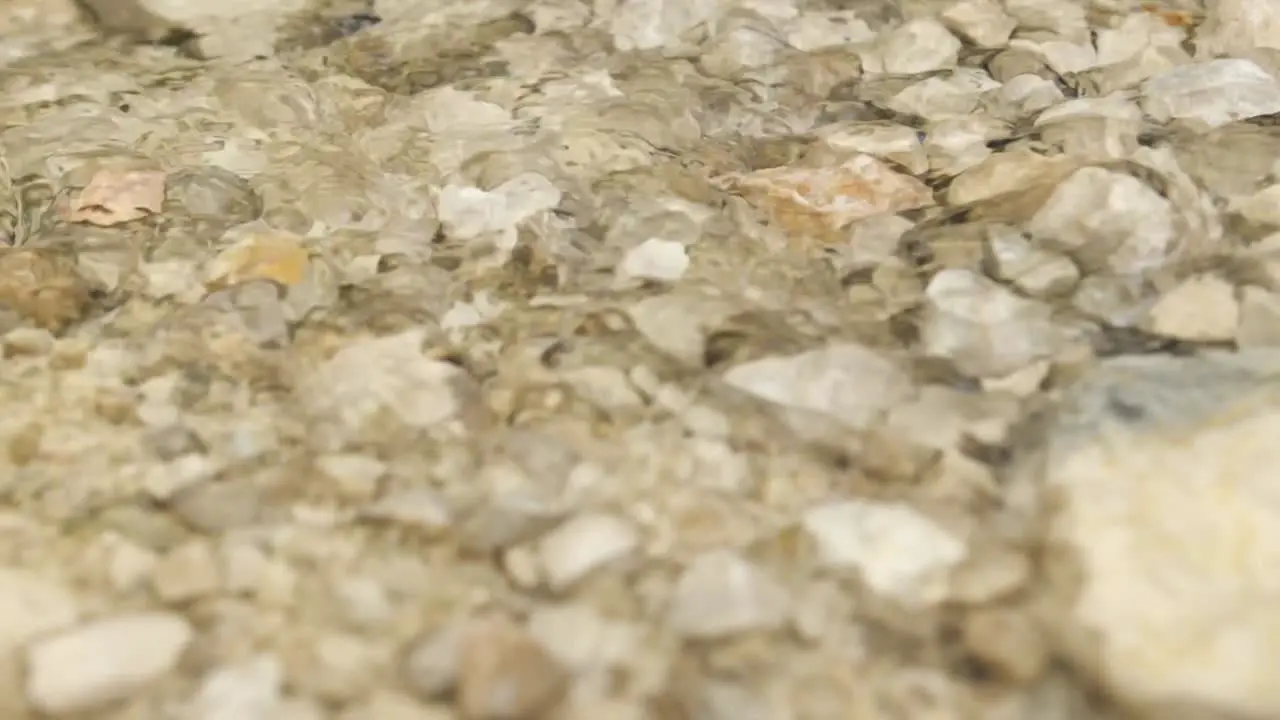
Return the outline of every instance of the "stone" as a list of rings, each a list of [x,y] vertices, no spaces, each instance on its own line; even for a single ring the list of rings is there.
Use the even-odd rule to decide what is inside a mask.
[[[1026,226],[1033,242],[1052,250],[1066,253],[1087,271],[1107,269],[1118,274],[1135,275],[1163,266],[1174,248],[1176,237],[1174,209],[1170,202],[1133,176],[1097,167],[1085,167],[1074,172],[1059,184]]]
[[[785,406],[824,413],[855,428],[867,427],[892,406],[910,397],[913,391],[912,382],[893,358],[874,350],[853,344],[833,344],[827,347],[791,356],[769,357],[732,367],[723,375],[726,383],[766,400]]]
[[[456,685],[460,673],[461,657],[464,640],[465,628],[461,622],[450,622],[427,633],[413,642],[405,655],[402,671],[408,685],[416,694],[427,700],[437,699],[452,691]]]
[[[942,21],[952,30],[979,47],[992,48],[1004,47],[1017,25],[1017,21],[1005,13],[999,3],[989,0],[963,0],[949,7],[941,16]]]
[[[637,624],[607,618],[585,604],[564,604],[539,608],[532,613],[528,622],[528,631],[546,650],[573,673],[585,673],[623,666],[640,652],[643,632]]]
[[[1069,258],[1036,247],[1021,233],[1004,228],[993,230],[988,239],[987,250],[997,277],[1012,284],[1023,292],[1037,298],[1046,298],[1060,296],[1070,293],[1080,279],[1080,271]]]
[[[74,594],[60,582],[21,568],[5,567],[0,569],[0,655],[9,653],[37,637],[68,627],[78,620],[80,613],[79,604]]]
[[[208,541],[194,540],[178,546],[160,558],[151,575],[152,588],[158,598],[164,603],[181,603],[217,593],[223,585],[223,574],[220,559],[213,546]]]
[[[999,677],[1018,683],[1029,683],[1042,674],[1049,662],[1049,647],[1035,621],[1025,613],[1000,607],[978,609],[964,618],[963,641],[970,656]]]
[[[1235,338],[1240,322],[1241,311],[1234,286],[1215,275],[1198,275],[1187,279],[1160,298],[1150,310],[1146,326],[1151,332],[1168,337],[1197,342],[1227,341]]]
[[[668,282],[679,280],[689,267],[690,261],[683,244],[678,241],[659,238],[649,238],[635,247],[628,250],[617,269],[619,277]]]
[[[458,705],[467,720],[532,720],[541,717],[561,701],[569,689],[569,674],[542,646],[522,629],[504,618],[488,618],[473,622],[464,635],[458,689]]]
[[[1052,356],[1061,341],[1060,332],[1053,322],[1051,309],[1047,305],[1021,297],[998,284],[972,271],[956,268],[939,271],[925,288],[925,305],[920,331],[921,348],[928,356],[950,360],[960,372],[977,377],[1005,376],[1037,361]]]
[[[819,562],[825,567],[841,569],[857,569],[869,589],[910,606],[921,606],[939,601],[945,594],[949,572],[966,557],[966,547],[964,542],[908,506],[900,503],[884,503],[850,500],[819,505],[807,511],[800,522],[805,532],[815,545]]]
[[[633,553],[639,546],[640,536],[635,526],[627,520],[612,514],[591,512],[576,515],[542,537],[537,544],[543,574],[549,589],[558,592],[563,592],[598,568],[625,558]]]
[[[27,649],[26,695],[32,707],[45,714],[59,716],[90,711],[129,697],[170,674],[195,635],[191,626],[181,615],[159,612],[145,612],[103,618],[40,638]]]
[[[1263,718],[1280,714],[1280,691],[1270,670],[1280,664],[1280,627],[1274,609],[1280,590],[1280,512],[1271,469],[1280,463],[1280,381],[1280,356],[1271,350],[1254,350],[1192,357],[1152,356],[1117,358],[1102,362],[1072,386],[1050,419],[1012,465],[1014,485],[1058,497],[1048,534],[1052,545],[1069,549],[1080,566],[1080,587],[1062,586],[1065,618],[1058,620],[1057,642],[1128,704],[1152,709],[1188,707],[1232,717]]]
[[[6,249],[0,250],[0,305],[31,321],[35,326],[57,333],[83,318],[89,306],[90,287],[87,281],[78,273],[74,259],[66,254],[43,249]]]
[[[1280,346],[1280,294],[1254,286],[1241,287],[1240,310],[1240,321],[1235,338],[1239,347],[1273,347]]]
[[[1238,58],[1224,58],[1174,68],[1147,80],[1142,86],[1144,110],[1158,122],[1176,119],[1192,122],[1200,129],[1212,129],[1237,121],[1280,112],[1280,84],[1272,75],[1252,61]]]
[[[183,715],[183,720],[273,720],[278,717],[282,706],[283,667],[279,659],[272,655],[259,655],[241,663],[219,667],[207,674]]]
[[[702,554],[689,563],[676,583],[668,613],[668,625],[682,635],[695,638],[719,638],[747,632],[777,629],[788,620],[791,609],[791,599],[785,588],[758,566],[732,551],[718,550]]]
[[[897,75],[910,75],[936,71],[954,66],[962,44],[941,23],[931,18],[921,18],[907,23],[885,34],[881,40],[880,53],[884,72]]]

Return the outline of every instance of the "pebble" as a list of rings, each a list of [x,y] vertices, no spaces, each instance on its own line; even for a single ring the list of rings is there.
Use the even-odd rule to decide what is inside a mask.
[[[1021,683],[1031,682],[1044,671],[1049,659],[1049,649],[1039,629],[1028,615],[998,607],[978,610],[964,619],[963,640],[969,654],[997,676]]]
[[[1240,308],[1233,285],[1214,275],[1200,275],[1188,279],[1161,297],[1150,311],[1149,320],[1149,329],[1156,334],[1189,341],[1229,341],[1236,335],[1240,321]]]
[[[247,525],[256,521],[264,504],[262,493],[250,477],[244,477],[221,481],[198,482],[178,490],[168,501],[175,515],[192,528],[198,531],[212,534]]]
[[[923,350],[929,356],[948,359],[964,374],[978,377],[1005,376],[1053,353],[1059,342],[1057,326],[1052,322],[1052,311],[1048,305],[1024,298],[983,276],[966,269],[953,268],[940,271],[930,281],[925,292],[925,310],[920,331]]]
[[[522,720],[540,717],[561,701],[569,688],[569,674],[531,635],[510,621],[502,618],[491,618],[478,621],[468,629],[463,643],[458,692],[458,704],[464,716],[470,720]]]
[[[152,586],[157,598],[166,603],[182,603],[216,593],[223,585],[223,574],[219,557],[210,543],[203,540],[195,540],[178,546],[163,556],[154,568],[151,576]]]
[[[162,612],[146,612],[100,619],[42,638],[30,646],[27,653],[26,695],[31,705],[40,712],[56,716],[85,712],[128,697],[161,679],[173,670],[193,638],[193,629],[181,615]]]
[[[407,684],[418,695],[429,700],[437,699],[447,694],[456,686],[459,674],[465,627],[462,622],[451,622],[433,630],[414,642],[406,654],[403,666],[403,672]]]
[[[366,520],[390,523],[410,528],[429,536],[433,536],[447,530],[454,522],[453,513],[444,499],[437,493],[428,489],[412,489],[388,495],[374,502],[362,510],[361,514]]]
[[[540,608],[531,614],[528,621],[529,633],[563,664],[575,671],[587,671],[620,665],[640,652],[643,630],[631,624],[606,618],[586,604],[566,604]]]
[[[376,458],[363,455],[346,453],[340,454],[335,453],[322,456],[316,460],[316,467],[320,474],[333,483],[335,489],[344,498],[354,500],[369,500],[376,496],[379,482],[387,471],[387,465]]]
[[[276,720],[282,703],[283,668],[279,659],[273,655],[260,655],[241,663],[219,667],[206,676],[187,710],[182,720]]]
[[[874,350],[853,344],[838,344],[792,356],[768,357],[732,367],[724,375],[725,383],[774,403],[828,414],[855,428],[865,427],[881,416],[885,410],[909,398],[913,390],[912,383],[897,360]]]
[[[0,653],[8,652],[43,634],[69,626],[78,620],[79,610],[76,598],[68,589],[56,582],[26,570],[11,568],[0,568]]]
[[[691,562],[677,582],[671,602],[668,621],[673,630],[685,636],[699,638],[718,638],[751,631],[777,629],[788,620],[791,609],[791,599],[786,589],[757,566],[736,553],[725,549],[703,553]]]
[[[566,590],[598,568],[629,556],[640,544],[640,535],[635,526],[626,519],[609,513],[589,512],[574,516],[539,540],[539,551],[544,579],[550,589],[557,592]]]
[[[950,570],[966,556],[966,548],[964,543],[906,504],[848,500],[819,505],[807,511],[801,522],[804,530],[815,544],[820,562],[829,568],[857,568],[864,582],[874,591],[908,604],[919,605],[938,601],[944,596]]]

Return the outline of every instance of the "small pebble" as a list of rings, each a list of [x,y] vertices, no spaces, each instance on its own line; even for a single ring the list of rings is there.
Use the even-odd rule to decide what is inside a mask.
[[[157,598],[166,603],[180,603],[193,600],[216,593],[223,586],[223,574],[219,558],[210,544],[203,540],[183,543],[162,557],[152,571],[152,586]]]
[[[506,619],[492,618],[478,622],[469,628],[463,641],[461,670],[459,678],[458,703],[463,715],[470,720],[523,720],[541,717],[561,701],[568,689],[569,677],[567,672],[547,651],[522,629]]]
[[[677,583],[668,619],[672,628],[683,635],[701,638],[714,638],[752,631],[777,628],[786,622],[790,612],[791,600],[786,590],[754,564],[731,551],[711,551],[695,559],[684,571]]]
[[[133,695],[172,671],[193,638],[193,629],[181,615],[162,612],[148,612],[105,618],[43,638],[28,648],[26,694],[31,705],[40,712],[56,716],[86,712]]]
[[[461,623],[449,623],[427,634],[413,643],[406,656],[403,669],[407,685],[423,699],[434,700],[446,695],[457,685],[461,657],[464,629]]]
[[[626,557],[635,551],[640,542],[639,532],[632,523],[615,515],[604,513],[583,513],[572,518],[544,536],[539,543],[539,552],[546,583],[554,591],[564,591],[598,568]]]
[[[282,701],[283,668],[279,659],[271,655],[261,655],[241,663],[217,668],[206,676],[189,707],[187,720],[276,720]]]
[[[11,650],[40,635],[69,626],[78,619],[79,612],[76,600],[70,591],[58,583],[26,570],[11,568],[0,568],[0,653]]]

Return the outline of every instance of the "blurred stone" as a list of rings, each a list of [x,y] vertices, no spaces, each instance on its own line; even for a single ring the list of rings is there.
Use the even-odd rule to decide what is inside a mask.
[[[868,155],[857,155],[836,168],[822,169],[772,168],[729,179],[731,183],[764,208],[782,225],[798,233],[810,233],[841,228],[854,221],[888,212],[899,212],[933,204],[932,194],[924,184],[913,178],[896,172],[882,162]]]
[[[1177,119],[1196,122],[1202,128],[1213,129],[1231,122],[1280,112],[1280,82],[1252,61],[1240,59],[1219,59],[1200,64],[1175,68],[1150,79],[1143,84],[1143,109],[1159,122]]]
[[[1017,25],[1016,21],[1005,13],[998,3],[988,0],[964,0],[953,5],[941,15],[942,20],[953,30],[980,47],[996,48],[1004,46]]]
[[[183,717],[192,720],[274,720],[282,710],[283,700],[282,696],[283,670],[279,659],[269,655],[260,655],[239,664],[220,667],[206,675]]]
[[[1261,718],[1280,712],[1280,698],[1267,670],[1279,661],[1277,627],[1272,609],[1280,581],[1270,561],[1280,550],[1269,471],[1276,459],[1277,356],[1267,350],[1184,358],[1165,356],[1118,358],[1104,362],[1073,387],[1044,431],[1042,448],[1018,464],[1017,478],[1063,497],[1050,531],[1053,541],[1073,549],[1082,567],[1080,591],[1059,587],[1071,600],[1056,639],[1127,702],[1156,710],[1184,703],[1226,715]]]
[[[458,692],[458,706],[469,720],[531,720],[541,717],[559,703],[568,690],[569,678],[564,668],[531,637],[505,619],[493,618],[479,621],[467,631],[463,643]]]
[[[89,308],[89,285],[77,272],[74,258],[65,254],[46,250],[8,249],[0,252],[0,304],[40,327],[58,333],[81,319]]]
[[[790,611],[790,598],[786,590],[761,569],[746,559],[730,551],[714,551],[695,558],[684,570],[675,587],[668,615],[668,624],[678,633],[693,638],[718,638],[746,632],[776,629],[786,622]]]
[[[815,544],[820,563],[827,567],[859,569],[863,580],[871,589],[911,606],[930,604],[942,599],[948,571],[966,556],[965,544],[907,506],[856,501],[841,501],[821,505],[807,511],[802,520],[802,527]]]
[[[908,75],[936,71],[950,67],[955,64],[961,43],[947,31],[946,27],[933,18],[912,21],[883,35],[878,50],[882,71],[889,74]]]
[[[28,641],[72,625],[80,616],[79,604],[71,591],[60,584],[23,569],[7,567],[0,569],[0,653],[7,653],[25,645]]]
[[[1241,289],[1240,313],[1240,323],[1234,339],[1241,348],[1256,347],[1273,347],[1280,346],[1280,296],[1273,292],[1253,286],[1247,286]]]
[[[1017,296],[994,282],[965,270],[949,269],[936,274],[925,291],[926,305],[921,330],[921,341],[924,352],[930,356],[948,359],[964,374],[981,377],[1007,375],[1035,361],[1052,355],[1059,341],[1060,332],[1052,321],[1050,307]]]
[[[1060,184],[1027,226],[1033,240],[1070,255],[1087,270],[1109,269],[1117,273],[1136,274],[1159,267],[1165,263],[1173,249],[1176,236],[1173,209],[1168,200],[1132,176],[1096,167],[1087,167],[1076,171]]]
[[[913,391],[911,380],[888,356],[857,345],[841,344],[789,357],[768,358],[730,368],[723,377],[728,384],[780,405],[821,412],[856,428],[869,426],[887,409],[910,396]]]
[[[599,513],[584,513],[575,516],[541,538],[538,544],[541,565],[549,587],[554,591],[564,591],[596,569],[627,557],[637,549],[641,539],[637,530],[630,522],[614,515]]]
[[[172,671],[193,637],[193,629],[180,615],[153,612],[107,617],[43,637],[27,650],[26,694],[31,705],[42,713],[61,716],[96,710],[110,703],[128,698]]]

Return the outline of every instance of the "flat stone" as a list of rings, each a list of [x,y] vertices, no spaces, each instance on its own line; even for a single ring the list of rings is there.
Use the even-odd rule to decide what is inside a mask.
[[[27,700],[40,712],[50,715],[67,715],[92,710],[133,695],[172,671],[193,638],[193,629],[182,616],[163,612],[146,612],[105,618],[43,638],[30,647],[27,654],[28,675],[26,685]]]

